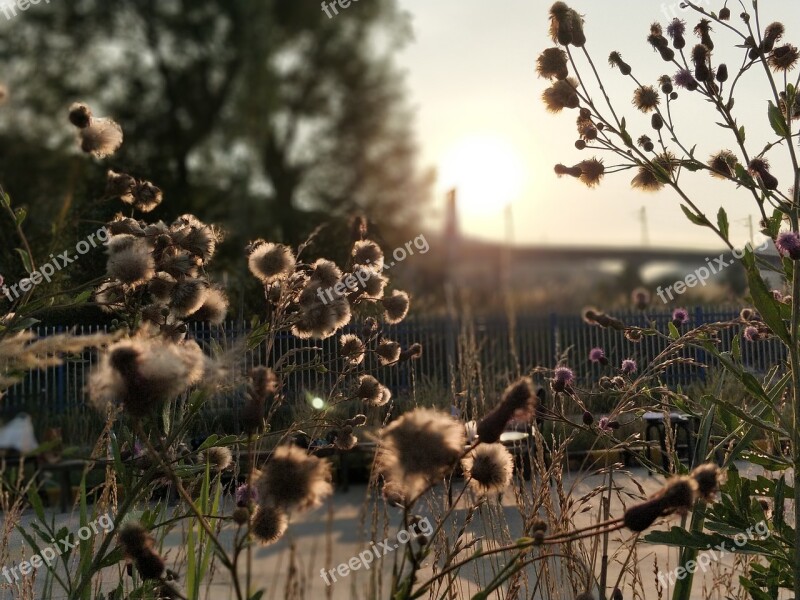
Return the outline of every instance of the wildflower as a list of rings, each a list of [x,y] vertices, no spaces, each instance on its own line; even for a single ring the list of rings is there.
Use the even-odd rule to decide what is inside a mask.
[[[310,277],[311,281],[316,282],[325,287],[331,288],[337,285],[341,280],[343,275],[341,271],[334,262],[324,259],[319,259],[311,265],[312,272]]]
[[[762,42],[761,49],[764,54],[771,52],[777,42],[781,40],[785,32],[785,28],[783,24],[779,22],[774,22],[766,27],[764,37]]]
[[[571,391],[571,386],[574,381],[574,374],[572,370],[567,367],[557,367],[554,371],[554,376],[552,380],[552,385],[554,392],[560,392]]]
[[[349,364],[355,366],[363,362],[365,354],[365,348],[362,341],[357,335],[351,334],[347,334],[340,337],[341,354]]]
[[[123,134],[122,129],[116,122],[111,119],[105,118],[91,118],[88,126],[80,129],[79,134],[82,151],[95,157],[101,159],[114,154],[122,144],[123,140]]]
[[[362,278],[359,282],[359,286],[366,297],[375,300],[380,300],[384,294],[384,289],[389,281],[382,275],[371,269],[362,269]],[[364,280],[363,275],[365,272],[368,276],[364,282],[363,287],[361,287],[361,281]]]
[[[537,71],[540,77],[551,79],[565,80],[569,74],[567,63],[568,59],[566,52],[562,49],[557,47],[547,49],[537,58]]]
[[[678,50],[683,49],[686,45],[685,36],[686,26],[686,22],[676,17],[667,27],[667,34],[673,41],[673,47]]]
[[[604,349],[599,347],[595,347],[590,350],[589,354],[589,358],[590,362],[595,363],[599,363],[603,365],[609,364],[608,363]]]
[[[687,323],[689,319],[689,315],[687,310],[683,308],[675,308],[672,314],[672,322],[677,328]]]
[[[651,138],[647,135],[643,135],[638,138],[637,143],[641,148],[647,152],[652,152],[655,147],[653,142]]]
[[[401,484],[407,497],[414,498],[428,485],[439,481],[452,469],[463,452],[466,441],[464,424],[445,413],[429,409],[419,408],[403,415],[384,429],[381,438],[381,446],[376,460],[381,474],[389,481],[393,481]]]
[[[557,81],[543,93],[542,97],[548,111],[555,113],[561,112],[564,108],[574,109],[579,107],[580,101],[577,91],[579,85],[576,79],[570,78]]]
[[[714,497],[719,490],[720,480],[720,474],[719,469],[716,464],[708,463],[697,467],[690,473],[690,477],[694,479],[697,484],[697,492],[699,497],[707,501],[713,500]]]
[[[751,160],[748,166],[749,173],[760,181],[764,188],[768,190],[776,190],[779,184],[778,180],[769,171],[770,166],[768,161],[764,158],[756,158]]]
[[[370,375],[363,375],[359,377],[358,387],[355,392],[355,396],[370,405],[375,406],[382,406],[388,403],[391,398],[391,394],[390,390],[381,384],[377,379]]]
[[[710,36],[710,32],[712,31],[710,20],[704,18],[700,20],[694,29],[694,33],[700,38],[702,44],[710,51],[714,50],[714,43]]]
[[[736,155],[732,152],[728,150],[722,150],[711,157],[708,163],[712,176],[721,179],[730,179],[735,177],[735,169],[738,162]]]
[[[229,303],[227,297],[221,289],[214,287],[208,290],[201,306],[190,315],[194,321],[207,322],[215,326],[223,323],[227,315]]]
[[[285,512],[278,507],[265,505],[259,505],[256,510],[251,521],[251,532],[265,545],[271,544],[279,540],[285,533],[288,526],[288,518]]]
[[[775,242],[777,248],[782,256],[789,256],[792,260],[796,260],[800,259],[800,234],[793,231],[787,231],[779,234]]]
[[[648,113],[656,109],[660,102],[658,94],[653,86],[641,86],[634,92],[633,105],[639,110],[644,113]]]
[[[659,83],[661,87],[662,92],[665,94],[671,94],[673,91],[672,78],[668,75],[662,75],[659,79]]]
[[[386,339],[382,339],[377,346],[376,353],[382,366],[389,365],[397,362],[400,356],[401,350],[400,344],[394,341]]]
[[[409,295],[404,291],[394,290],[391,296],[383,298],[382,303],[385,310],[384,317],[387,323],[394,325],[401,322],[407,316],[410,305]]]
[[[423,349],[421,343],[414,343],[406,349],[402,351],[399,358],[399,362],[406,362],[410,360],[417,359],[422,355]]]
[[[775,72],[782,71],[786,72],[794,69],[800,56],[798,48],[790,44],[787,44],[774,49],[769,58],[769,64]]]
[[[669,46],[669,42],[663,35],[663,31],[660,24],[656,23],[653,23],[647,40],[655,50],[659,52],[663,60],[670,62],[674,59],[675,53]]]
[[[626,329],[624,334],[626,339],[634,343],[638,343],[642,340],[642,335],[641,330],[637,329],[630,328]]]
[[[622,360],[621,368],[621,372],[625,375],[631,375],[637,371],[637,364],[634,360],[630,359]]]
[[[743,334],[744,339],[750,342],[755,342],[760,340],[761,336],[760,332],[758,328],[754,326],[749,326],[744,329]]]
[[[581,174],[580,179],[587,187],[592,188],[598,185],[604,175],[605,169],[602,161],[595,158],[591,159],[585,160],[576,165],[580,170]]]
[[[235,502],[237,507],[247,507],[254,503],[258,503],[258,492],[256,486],[246,483],[244,483],[236,488],[235,493]]]
[[[116,252],[111,253],[107,262],[107,272],[109,276],[129,286],[137,286],[145,283],[155,275],[155,264],[151,250],[144,242],[138,241],[130,244]]]
[[[699,44],[692,49],[692,58],[695,68],[695,77],[698,81],[702,82],[710,80],[711,71],[707,63],[708,62],[709,50],[705,45]]]
[[[209,285],[207,281],[200,279],[187,277],[177,282],[172,292],[170,305],[175,314],[180,317],[186,317],[191,315],[198,311],[204,305],[209,294]]]
[[[332,493],[330,463],[315,456],[309,455],[303,450],[294,446],[281,446],[276,448],[268,462],[262,467],[261,473],[256,483],[261,504],[267,504],[287,510],[294,508],[303,511],[320,505],[324,499]]]
[[[659,518],[676,513],[685,514],[691,509],[697,497],[698,489],[698,484],[692,477],[675,477],[668,482],[666,486],[647,501],[631,507],[626,510],[623,517],[624,526],[635,532],[641,532],[647,529]]]
[[[285,245],[269,243],[259,240],[252,244],[248,260],[248,265],[251,272],[265,284],[288,277],[294,270],[296,261],[292,250]]]
[[[494,443],[492,444],[480,444],[468,454],[462,461],[464,473],[473,489],[482,494],[501,493],[510,483],[513,472],[513,460],[511,454],[502,444]]]
[[[493,443],[498,441],[508,422],[516,415],[522,414],[531,415],[536,411],[537,400],[533,392],[533,384],[530,378],[525,377],[520,379],[508,386],[504,392],[500,403],[482,419],[478,422],[477,433],[482,443]]]
[[[690,71],[682,69],[675,74],[674,81],[678,87],[691,91],[695,91],[699,88],[699,84]]]
[[[332,302],[324,303],[318,297],[317,292],[320,288],[312,282],[303,292],[300,302],[300,308],[291,332],[297,337],[303,339],[313,338],[324,339],[331,336],[339,329],[348,324],[351,318],[351,308],[346,298],[342,297],[337,298]]]
[[[608,61],[611,66],[619,69],[621,73],[626,76],[631,74],[632,71],[631,66],[624,62],[619,52],[614,51],[610,53]]]
[[[335,432],[333,445],[339,450],[344,451],[351,451],[358,443],[358,439],[353,433],[353,427],[349,425],[346,425]]]
[[[148,531],[140,523],[132,522],[125,525],[119,532],[118,537],[125,558],[133,562],[136,566],[141,578],[145,580],[161,578],[165,570],[165,565],[163,560],[154,549],[155,541]]]
[[[174,243],[198,258],[204,263],[210,261],[216,251],[216,247],[222,236],[218,230],[213,227],[200,223],[196,225],[181,227],[176,230],[173,225],[171,233]]]
[[[664,186],[662,182],[658,180],[652,170],[645,166],[640,166],[636,175],[631,182],[633,188],[648,192],[653,192],[661,190]]]
[[[175,344],[156,339],[137,338],[119,341],[111,346],[89,378],[88,389],[90,400],[100,410],[116,403],[122,404],[126,412],[135,417],[145,416],[162,403],[173,399],[200,380],[205,370],[205,359],[197,344]]]
[[[379,272],[383,268],[384,260],[384,254],[379,245],[370,240],[356,241],[352,250],[353,263],[357,265],[368,266]]]
[[[69,120],[76,128],[83,129],[90,125],[92,118],[92,112],[88,105],[76,102],[72,104],[69,110]]]
[[[598,130],[590,117],[580,116],[577,121],[577,128],[579,136],[586,141],[592,141],[597,139],[598,135]]]
[[[645,310],[649,305],[651,300],[651,296],[648,290],[644,288],[639,287],[634,290],[631,295],[632,302],[638,310]]]
[[[574,10],[569,8],[566,3],[560,1],[554,3],[550,10],[550,34],[553,41],[565,46],[571,44],[577,47],[581,47],[585,45],[586,39],[583,29],[583,18]]]

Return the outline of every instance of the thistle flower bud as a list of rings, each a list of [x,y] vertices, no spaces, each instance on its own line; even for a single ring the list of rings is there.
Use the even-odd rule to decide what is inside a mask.
[[[770,166],[768,160],[761,158],[757,158],[750,161],[748,168],[751,175],[759,179],[764,188],[768,190],[775,190],[778,188],[779,184],[778,180],[769,171]]]
[[[714,48],[714,44],[710,36],[710,32],[712,31],[711,25],[711,21],[707,19],[701,19],[694,29],[694,33],[701,39],[701,43],[711,52]]]
[[[723,21],[727,21],[730,20],[731,16],[731,11],[727,6],[722,8],[719,12],[718,16],[719,20]]]
[[[613,67],[617,67],[623,75],[627,76],[631,74],[632,70],[630,66],[622,60],[621,55],[616,51],[609,54],[609,64]]]
[[[716,75],[716,80],[721,83],[726,82],[729,78],[728,67],[725,63],[719,65]]]
[[[660,114],[656,113],[652,115],[651,121],[651,125],[653,129],[657,131],[662,129],[664,125],[664,121]]]
[[[594,422],[594,418],[592,414],[588,411],[584,411],[582,418],[582,421],[584,425],[589,426]]]

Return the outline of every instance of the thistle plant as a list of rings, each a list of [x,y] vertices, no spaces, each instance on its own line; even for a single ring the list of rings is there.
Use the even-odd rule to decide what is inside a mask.
[[[792,74],[800,58],[798,48],[784,39],[787,33],[781,22],[765,23],[759,2],[737,2],[737,11],[722,5],[714,12],[697,3],[686,0],[693,24],[677,18],[668,23],[654,23],[641,37],[665,64],[662,73],[641,74],[635,61],[611,49],[607,59],[611,72],[604,72],[600,61],[590,51],[583,16],[563,2],[557,2],[550,8],[550,32],[555,46],[544,51],[537,61],[538,74],[551,82],[541,98],[552,113],[573,112],[577,115],[577,150],[596,155],[576,163],[555,165],[556,175],[576,178],[589,187],[598,186],[606,175],[632,173],[631,186],[643,192],[670,191],[678,197],[680,209],[693,224],[711,230],[728,248],[733,249],[728,217],[724,207],[714,207],[716,218],[707,217],[708,200],[693,198],[686,184],[693,177],[709,176],[726,181],[752,198],[761,216],[761,232],[774,241],[782,257],[781,268],[775,269],[748,250],[743,257],[754,310],[741,318],[744,326],[731,349],[723,351],[713,339],[694,338],[760,401],[756,414],[736,412],[744,437],[730,447],[738,451],[748,447],[759,430],[789,441],[790,455],[770,465],[772,471],[791,470],[794,490],[800,483],[800,318],[800,242],[800,163],[797,150],[798,90],[800,79]],[[764,550],[770,569],[757,569],[743,582],[748,591],[776,592],[782,586],[800,595],[800,526],[791,527],[782,518],[775,526],[781,531],[780,557]],[[720,148],[707,158],[698,156],[697,146],[673,115],[674,105],[689,102],[699,105],[730,136],[729,148]],[[786,349],[787,361],[761,381],[743,369],[739,357],[741,340],[755,341],[769,337],[779,339]],[[762,122],[774,136],[764,148],[753,148],[746,135],[751,117],[737,110],[737,90],[743,85],[761,84],[768,107]],[[648,117],[649,125],[635,128],[608,91],[628,83],[634,109]],[[785,279],[792,295],[780,298],[769,290],[761,271],[772,269]],[[698,535],[707,521],[704,510],[695,510],[690,529]],[[689,598],[692,577],[679,581],[674,598]],[[791,394],[791,415],[783,415],[781,401],[785,389]],[[728,46],[737,63],[727,64],[716,57]],[[677,328],[684,319],[680,314],[673,325],[672,339],[683,339]],[[792,501],[795,525],[800,523],[800,502]],[[614,324],[599,318],[592,311],[591,320],[605,326]],[[682,557],[684,564],[697,551],[687,548]],[[723,511],[714,513],[717,527]]]

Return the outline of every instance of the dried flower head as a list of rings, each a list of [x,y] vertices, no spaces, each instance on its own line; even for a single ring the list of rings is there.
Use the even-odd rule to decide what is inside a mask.
[[[252,274],[266,284],[289,277],[294,270],[296,262],[295,257],[291,249],[285,245],[269,243],[262,240],[252,243],[248,261],[248,265]]]
[[[107,272],[109,276],[129,286],[136,286],[144,284],[155,275],[155,264],[151,249],[143,240],[132,240],[123,237],[125,244],[115,252],[111,251],[107,264]],[[110,246],[114,243],[110,241]]]
[[[256,483],[261,503],[281,508],[285,510],[294,509],[302,511],[319,506],[325,498],[332,493],[331,476],[331,464],[315,456],[307,454],[306,451],[295,446],[279,446],[261,470],[261,474]]]
[[[365,355],[365,347],[363,342],[357,335],[351,334],[341,335],[340,342],[340,354],[347,362],[349,364],[354,366],[362,363]]]
[[[360,375],[358,385],[355,392],[355,396],[371,406],[384,406],[391,398],[391,392],[374,377],[370,375]]]
[[[148,338],[143,334],[136,338],[123,340],[111,345],[89,377],[88,386],[89,397],[94,406],[101,410],[116,404],[122,404],[126,412],[135,417],[147,415],[164,402],[172,400],[201,379],[205,369],[205,358],[197,343],[177,344],[154,338]]]
[[[702,18],[694,28],[694,32],[700,39],[702,44],[707,47],[709,51],[714,50],[714,44],[710,36],[712,29],[710,20]]]
[[[568,65],[567,67],[568,59],[566,52],[562,48],[548,48],[537,58],[537,71],[540,77],[551,79],[555,79],[562,80],[567,78],[569,74]]]
[[[208,290],[202,305],[194,312],[191,315],[192,320],[203,322],[207,322],[212,325],[219,325],[223,323],[226,318],[229,304],[228,299],[224,292],[220,288],[213,287]]]
[[[605,172],[605,168],[603,162],[595,158],[582,161],[575,166],[580,169],[581,172],[580,179],[587,187],[592,188],[597,186],[603,177]]]
[[[753,158],[748,165],[748,170],[752,176],[758,179],[766,190],[777,190],[779,183],[777,179],[770,171],[770,165],[767,159],[763,158]]]
[[[619,52],[614,51],[610,53],[608,61],[610,66],[618,68],[623,75],[627,76],[631,74],[632,70],[629,64],[625,63],[622,58]]]
[[[583,29],[583,18],[574,10],[568,7],[566,3],[559,1],[551,5],[550,14],[550,34],[553,41],[565,46],[571,44],[577,47],[581,47],[585,45],[586,39]]]
[[[393,325],[399,323],[404,320],[408,313],[410,305],[409,295],[404,291],[394,290],[391,296],[385,297],[381,300],[385,311],[384,318],[387,323]]]
[[[205,459],[210,465],[212,471],[220,472],[226,470],[232,463],[232,453],[229,447],[225,446],[215,446],[205,450]]]
[[[779,234],[775,242],[776,247],[783,256],[787,256],[793,260],[797,260],[800,259],[800,234],[793,231],[787,231]]]
[[[92,118],[88,126],[80,129],[79,134],[81,150],[86,153],[100,159],[105,158],[115,153],[123,143],[123,134],[121,126],[111,119],[105,118]]]
[[[502,493],[511,481],[513,470],[513,459],[510,453],[502,444],[494,443],[492,444],[480,444],[468,454],[462,461],[462,467],[471,487],[480,494]]]
[[[447,414],[430,409],[418,408],[401,416],[385,428],[381,436],[381,444],[376,460],[379,472],[389,481],[393,481],[401,484],[407,497],[413,499],[429,485],[439,481],[452,470],[463,451],[466,441],[464,425]]]
[[[783,71],[786,72],[793,70],[800,58],[800,52],[796,46],[789,44],[775,48],[769,57],[769,63],[772,69],[777,72]]]
[[[720,482],[720,472],[718,466],[712,463],[708,463],[697,467],[690,473],[690,477],[694,479],[697,485],[697,492],[699,497],[707,501],[713,500],[719,490]]]
[[[660,103],[660,98],[656,89],[652,86],[641,86],[634,91],[633,104],[637,109],[645,113],[648,113],[656,109]]]
[[[161,578],[165,570],[164,561],[154,549],[155,541],[147,530],[138,523],[128,523],[120,530],[118,537],[125,557],[134,563],[142,579],[147,580],[155,580]]]
[[[735,171],[738,160],[735,154],[728,150],[722,150],[711,157],[708,164],[711,170],[711,175],[720,179],[730,179],[735,177]]]
[[[660,181],[649,167],[645,166],[639,166],[637,174],[631,181],[631,186],[636,189],[647,192],[655,192],[661,190],[665,184]]]
[[[555,113],[561,112],[564,108],[573,109],[578,108],[580,104],[579,97],[577,91],[579,85],[576,79],[570,78],[557,81],[543,93],[542,98],[548,111]]]
[[[363,240],[355,242],[352,251],[352,256],[354,264],[362,266],[367,266],[379,272],[383,268],[384,260],[384,255],[379,245],[373,241],[369,240]]]
[[[288,527],[288,518],[285,512],[278,507],[266,505],[259,505],[254,514],[251,521],[251,533],[260,540],[265,546],[276,542],[284,535]]]
[[[400,344],[392,340],[386,339],[381,339],[375,351],[381,364],[385,366],[391,364],[396,363],[399,359],[401,351],[401,347]]]
[[[536,412],[537,399],[534,393],[532,380],[527,377],[523,377],[509,385],[503,393],[500,403],[482,419],[477,423],[477,433],[481,443],[494,443],[498,441],[508,422],[516,416],[528,418]]]
[[[88,105],[76,102],[72,104],[69,110],[69,120],[76,128],[83,129],[87,127],[91,124],[92,116],[92,112]]]
[[[325,287],[332,288],[338,284],[342,278],[342,272],[334,262],[324,259],[319,259],[310,266],[312,270],[310,277],[311,281],[316,282]]]
[[[180,317],[186,317],[194,314],[203,306],[209,296],[210,290],[208,282],[202,279],[187,277],[178,281],[172,291],[170,305],[174,313]]]

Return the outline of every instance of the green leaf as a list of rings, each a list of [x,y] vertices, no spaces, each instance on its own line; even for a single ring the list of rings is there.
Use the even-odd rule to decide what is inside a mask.
[[[17,226],[21,226],[27,216],[27,211],[23,208],[19,208],[14,211],[15,217],[15,221]]]
[[[769,120],[774,132],[779,136],[784,138],[788,137],[791,133],[781,110],[770,100],[768,112]]]
[[[791,337],[780,312],[780,307],[778,303],[764,281],[755,263],[755,259],[752,250],[747,249],[742,261],[746,268],[751,297],[756,308],[773,333],[781,339],[787,346],[791,346]]]
[[[14,249],[20,256],[24,267],[27,273],[32,273],[33,271],[32,261],[30,255],[25,250],[18,248]]]
[[[717,221],[718,227],[723,236],[725,240],[728,240],[729,234],[729,223],[726,211],[721,206],[717,215]]]
[[[669,335],[670,339],[675,340],[679,339],[680,337],[680,333],[676,326],[671,321],[668,323]]]
[[[683,204],[680,204],[681,208],[684,213],[691,222],[697,225],[704,226],[708,226],[709,222],[704,216],[695,214],[690,208]]]

